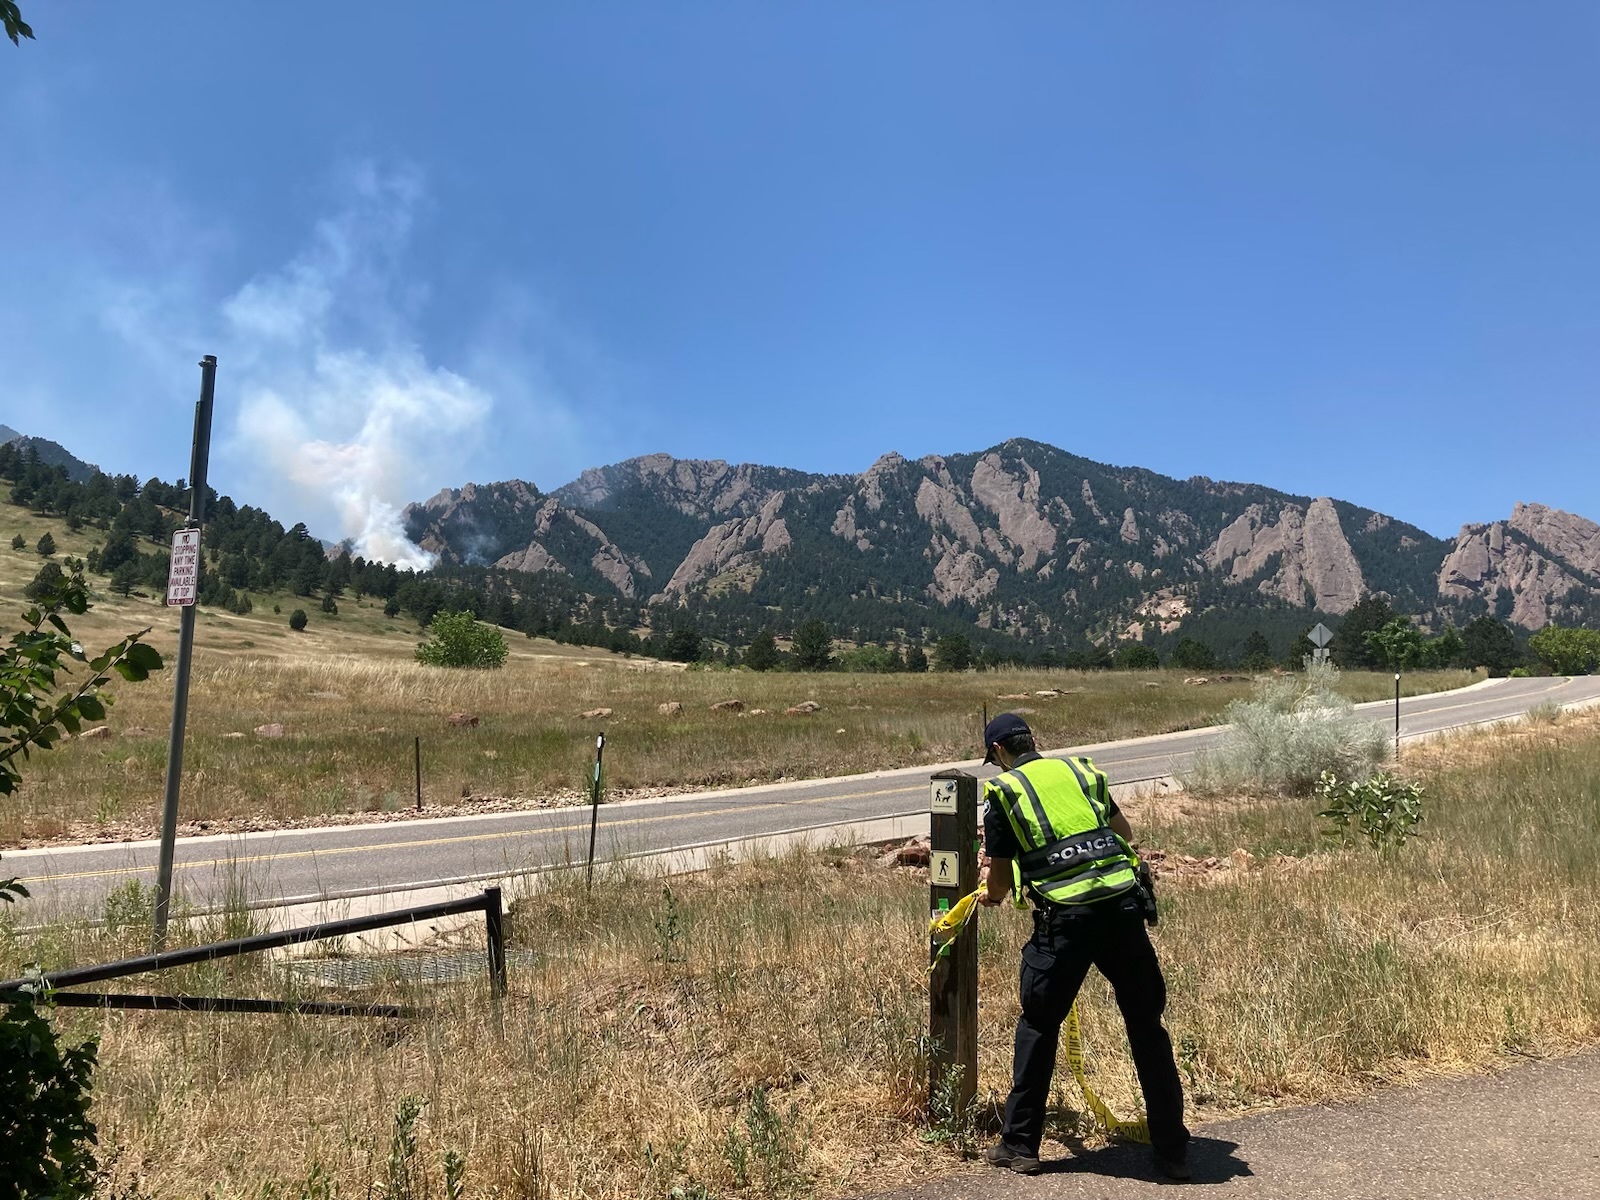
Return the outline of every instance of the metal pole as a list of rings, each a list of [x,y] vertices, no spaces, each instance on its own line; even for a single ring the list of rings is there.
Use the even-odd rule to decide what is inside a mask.
[[[591,825],[589,844],[586,883],[586,891],[592,889],[593,871],[596,848],[598,809],[601,794],[603,753],[606,737],[602,732],[596,738],[596,756],[592,784]]]
[[[948,1102],[953,1111],[943,1114],[953,1119],[965,1113],[975,1100],[977,1084],[978,944],[975,928],[960,933],[948,954],[940,955],[937,947],[930,944],[930,1107],[937,1112]],[[958,900],[978,889],[977,778],[958,769],[931,776],[930,829],[930,909],[935,916],[948,911]]]
[[[157,879],[155,885],[152,948],[158,952],[165,944],[169,916],[192,654],[196,616],[194,603],[181,607],[172,723],[165,786]],[[200,529],[204,523],[215,379],[217,359],[208,354],[199,363],[202,373],[200,397],[196,404],[190,475],[191,501],[186,528]]]
[[[1401,717],[1400,706],[1401,694],[1401,672],[1396,672],[1394,677],[1395,685],[1395,704],[1394,725],[1395,755],[1397,762],[1400,756],[1401,734],[1400,729]]]
[[[423,809],[421,768],[420,763],[420,736],[416,736],[414,745],[415,767],[415,799],[416,811],[420,813]]]
[[[486,927],[487,954],[492,996],[497,1001],[505,994],[507,982],[507,968],[501,887],[486,888],[483,896]]]

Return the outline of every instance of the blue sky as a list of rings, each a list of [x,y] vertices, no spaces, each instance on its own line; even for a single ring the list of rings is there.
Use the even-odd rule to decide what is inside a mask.
[[[1443,534],[1534,499],[1600,518],[1600,71],[1600,7],[1591,3],[1105,4],[427,4],[73,6],[24,3],[38,41],[0,48],[6,246],[0,259],[0,421],[58,440],[110,470],[183,475],[200,353],[220,357],[215,485],[381,551],[395,506],[459,482],[521,476],[550,489],[586,467],[649,451],[855,472],[890,448],[915,457],[1032,436],[1102,461],[1250,481],[1365,503]]]

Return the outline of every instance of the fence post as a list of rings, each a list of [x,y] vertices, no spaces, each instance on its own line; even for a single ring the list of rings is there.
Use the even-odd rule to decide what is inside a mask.
[[[497,1001],[504,996],[507,984],[507,968],[502,899],[502,888],[490,887],[484,891],[484,906],[487,946],[487,963],[490,976],[492,997]]]
[[[953,1102],[952,1117],[965,1113],[974,1102],[977,1086],[977,1009],[978,947],[975,926],[957,936],[949,953],[941,957],[930,942],[930,1106],[937,1112]],[[935,916],[978,888],[979,868],[977,825],[978,780],[964,771],[952,770],[931,776],[930,821],[930,903]],[[955,1073],[953,1090],[949,1078]]]

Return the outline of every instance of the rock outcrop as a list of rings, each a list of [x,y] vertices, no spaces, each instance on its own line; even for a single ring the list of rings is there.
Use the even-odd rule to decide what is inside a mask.
[[[755,515],[775,491],[774,483],[799,474],[746,464],[734,466],[720,460],[686,460],[659,453],[632,459],[614,465],[586,470],[573,482],[555,492],[558,499],[572,507],[602,511],[611,507],[627,490],[636,488],[662,504],[687,515],[714,518]]]
[[[776,553],[787,548],[792,542],[785,520],[779,515],[785,503],[785,493],[771,495],[754,516],[718,524],[696,542],[663,589],[653,600],[679,599],[692,588],[719,575],[757,561],[760,555]]]
[[[1581,517],[1542,505],[1517,503],[1508,522],[1464,526],[1438,572],[1438,590],[1441,600],[1459,603],[1481,602],[1516,624],[1535,630],[1562,618],[1568,609],[1588,599],[1600,577],[1600,525]]]
[[[1234,581],[1245,582],[1267,572],[1258,585],[1261,592],[1298,605],[1312,604],[1321,611],[1338,614],[1349,611],[1367,590],[1365,580],[1332,501],[1321,497],[1304,509],[1290,503],[1273,516],[1260,504],[1249,505],[1202,555],[1202,561],[1212,570],[1226,571]]]

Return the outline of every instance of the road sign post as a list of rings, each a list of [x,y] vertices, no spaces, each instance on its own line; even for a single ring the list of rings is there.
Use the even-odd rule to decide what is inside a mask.
[[[586,874],[586,892],[592,889],[597,834],[598,808],[601,798],[603,783],[603,755],[606,739],[603,732],[596,736],[596,748],[591,787],[591,823]]]
[[[936,1112],[949,1105],[951,1118],[965,1113],[975,1100],[977,1083],[977,1009],[978,943],[974,931],[957,936],[946,955],[930,942],[930,1104]],[[930,818],[930,904],[933,917],[950,910],[960,899],[978,889],[977,778],[965,772],[953,769],[931,777]]]
[[[1329,660],[1329,653],[1327,647],[1335,635],[1320,622],[1306,635],[1315,647],[1312,658],[1313,662],[1326,664]]]
[[[1395,685],[1394,731],[1395,757],[1398,762],[1400,754],[1401,724],[1400,702],[1401,698],[1401,672],[1396,672],[1394,677]]]
[[[160,848],[154,898],[152,945],[156,953],[164,947],[169,916],[190,675],[200,569],[200,538],[205,514],[209,452],[216,367],[216,357],[207,354],[201,361],[201,393],[196,405],[190,475],[191,498],[188,522],[174,537],[167,603],[181,608],[179,638],[175,673],[173,710],[160,837]]]

